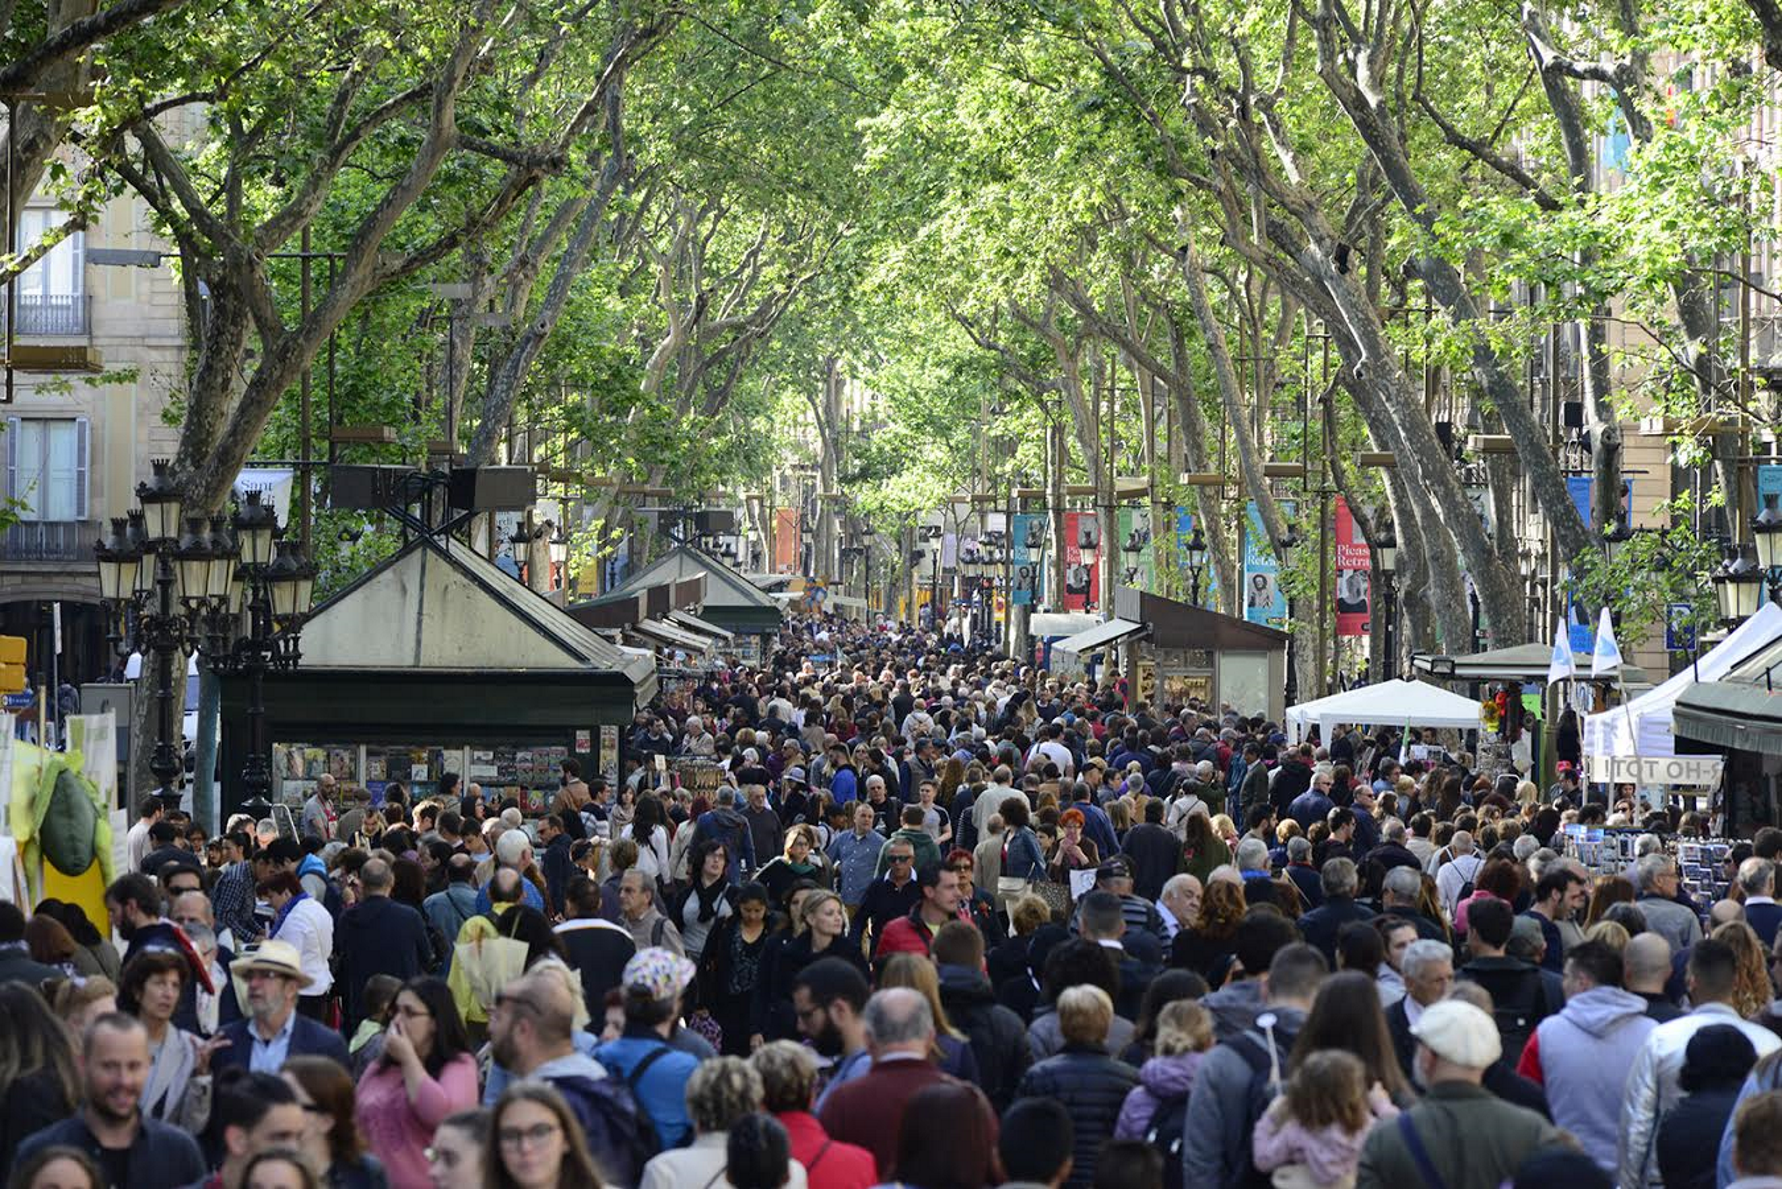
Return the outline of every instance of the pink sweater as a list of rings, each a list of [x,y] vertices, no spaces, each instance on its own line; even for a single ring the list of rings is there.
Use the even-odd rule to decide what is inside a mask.
[[[1372,1125],[1351,1134],[1335,1124],[1310,1131],[1288,1113],[1284,1100],[1279,1100],[1256,1124],[1253,1134],[1253,1153],[1257,1168],[1267,1172],[1291,1164],[1304,1164],[1315,1181],[1321,1186],[1353,1185],[1363,1144]],[[1398,1110],[1388,1103],[1376,1109],[1375,1120],[1395,1118]]]
[[[357,1084],[355,1116],[371,1152],[383,1163],[392,1186],[421,1186],[429,1183],[428,1165],[424,1153],[439,1123],[452,1113],[478,1105],[477,1065],[474,1056],[465,1052],[447,1063],[437,1079],[423,1078],[411,1103],[400,1064],[382,1060],[375,1062]]]

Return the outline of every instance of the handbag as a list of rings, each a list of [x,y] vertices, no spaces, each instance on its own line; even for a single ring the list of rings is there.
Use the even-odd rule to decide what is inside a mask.
[[[1038,879],[1028,885],[1028,890],[1045,902],[1054,921],[1069,919],[1072,903],[1069,886],[1049,879]]]

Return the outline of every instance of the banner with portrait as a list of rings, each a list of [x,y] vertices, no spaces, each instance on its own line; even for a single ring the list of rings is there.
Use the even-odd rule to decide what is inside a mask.
[[[1098,558],[1101,545],[1099,523],[1094,512],[1067,512],[1065,516],[1065,556],[1063,602],[1063,610],[1080,612],[1099,607],[1101,597]]]
[[[1339,637],[1367,636],[1371,615],[1371,576],[1369,547],[1359,531],[1346,499],[1338,495],[1335,502],[1335,548],[1336,588],[1335,592],[1336,630]]]
[[[1011,520],[1010,551],[1012,580],[1011,601],[1014,605],[1038,606],[1044,599],[1046,538],[1048,516],[1044,513],[1016,513]]]

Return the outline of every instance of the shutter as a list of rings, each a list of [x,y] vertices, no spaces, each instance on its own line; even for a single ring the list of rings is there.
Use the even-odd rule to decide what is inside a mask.
[[[18,500],[18,476],[21,429],[21,419],[15,416],[6,418],[6,433],[5,444],[6,470],[4,495],[8,500]]]
[[[74,520],[85,521],[89,519],[90,449],[90,418],[80,417],[75,420]]]

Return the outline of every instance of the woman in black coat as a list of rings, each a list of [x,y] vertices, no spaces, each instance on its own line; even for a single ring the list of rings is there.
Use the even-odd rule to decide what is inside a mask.
[[[1088,984],[1066,988],[1057,998],[1058,1021],[1065,1043],[1061,1052],[1033,1065],[1021,1079],[1014,1097],[1054,1097],[1068,1109],[1074,1127],[1072,1168],[1066,1187],[1085,1189],[1093,1184],[1100,1152],[1105,1142],[1113,1137],[1119,1114],[1129,1092],[1140,1083],[1136,1069],[1108,1055],[1107,1038],[1114,1016],[1112,1001],[1103,989]]]
[[[1657,1132],[1656,1153],[1660,1174],[1666,1189],[1713,1189],[1717,1181],[1712,1154],[1718,1151],[1721,1139],[1738,1099],[1740,1087],[1756,1061],[1755,1049],[1748,1038],[1730,1023],[1702,1028],[1689,1040],[1678,1084],[1686,1096],[1663,1117]]]
[[[760,883],[750,883],[740,887],[735,900],[736,914],[721,921],[709,934],[698,964],[696,983],[699,1006],[707,1010],[721,1027],[721,1054],[746,1058],[752,1050],[753,1023],[752,1016],[753,1001],[766,955],[774,942],[768,924],[768,895]]]
[[[804,968],[820,958],[835,957],[853,964],[870,981],[870,971],[858,944],[849,944],[847,915],[839,896],[830,891],[819,889],[807,892],[799,909],[805,926],[802,932],[769,945],[753,998],[752,1031],[767,1040],[798,1039],[797,1019],[792,1005],[794,983]]]

